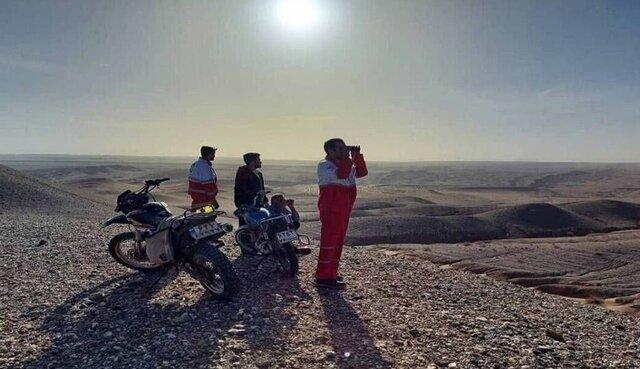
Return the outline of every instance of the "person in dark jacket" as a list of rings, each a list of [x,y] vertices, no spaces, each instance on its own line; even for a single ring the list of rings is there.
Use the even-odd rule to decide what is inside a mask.
[[[262,167],[262,162],[258,153],[246,153],[243,157],[245,165],[238,168],[235,179],[234,194],[234,202],[237,208],[244,206],[252,206],[256,205],[260,207],[269,208],[278,213],[289,211],[286,207],[295,210],[292,199],[287,202],[282,194],[273,195],[276,203],[274,207],[269,207],[269,201],[265,194],[263,195],[261,204],[254,204],[255,199],[260,191],[265,191],[264,179],[261,172],[257,170]],[[307,255],[312,251],[307,247],[295,246],[296,253],[300,255]],[[246,223],[242,216],[239,216],[239,226],[244,226]],[[295,211],[297,219],[299,222],[299,214]]]
[[[253,206],[256,195],[261,191],[265,190],[263,175],[258,169],[261,168],[262,164],[259,153],[246,153],[243,157],[245,165],[238,168],[235,179],[234,194],[234,202],[237,208],[244,206]],[[264,196],[261,206],[268,207],[268,200],[266,196]],[[244,225],[244,220],[240,218],[239,222],[241,226]]]

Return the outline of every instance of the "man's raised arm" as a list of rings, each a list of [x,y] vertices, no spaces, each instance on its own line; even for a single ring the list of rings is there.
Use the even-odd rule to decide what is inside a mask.
[[[351,170],[353,166],[353,161],[349,158],[344,159],[340,160],[336,163],[338,167],[336,173],[338,179],[346,179],[350,176]]]
[[[351,157],[356,168],[356,178],[360,178],[365,176],[369,173],[363,156],[360,150],[360,146],[350,146],[349,149],[350,149]]]

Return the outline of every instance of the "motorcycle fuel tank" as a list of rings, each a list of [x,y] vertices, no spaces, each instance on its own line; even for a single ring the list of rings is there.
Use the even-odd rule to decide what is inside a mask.
[[[147,211],[148,212],[154,213],[160,216],[168,217],[172,215],[172,214],[167,204],[163,202],[150,202],[144,205],[143,204],[143,209]]]
[[[270,217],[270,214],[268,210],[264,208],[260,208],[258,209],[251,209],[246,212],[243,216],[245,221],[249,224],[251,225],[260,222],[260,221]]]
[[[173,216],[172,215],[168,208],[167,204],[160,202],[151,202],[144,205],[141,209],[133,211],[127,214],[126,217],[135,224],[140,226],[149,227],[154,227],[163,219]]]

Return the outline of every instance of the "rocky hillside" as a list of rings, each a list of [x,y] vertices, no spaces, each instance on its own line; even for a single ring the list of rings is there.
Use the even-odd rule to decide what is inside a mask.
[[[58,213],[43,211],[42,204],[59,204],[63,210],[67,194],[33,184],[40,201],[24,203],[17,212],[0,217],[0,317],[0,367],[7,368],[359,368],[380,368],[593,367],[630,368],[639,366],[638,317],[615,314],[599,308],[547,295],[524,287],[452,269],[444,269],[421,259],[383,250],[345,249],[342,271],[350,286],[346,292],[319,293],[311,283],[316,253],[302,259],[299,279],[285,279],[274,273],[272,264],[265,261],[258,270],[255,259],[238,258],[234,246],[226,247],[245,283],[240,296],[227,303],[212,301],[195,281],[175,272],[160,278],[126,270],[111,260],[103,243],[112,233],[100,231],[97,224],[110,212],[90,202],[73,197],[67,201],[69,209],[91,209],[91,214],[81,215],[75,211]],[[3,187],[21,185],[25,177],[14,177],[5,171],[2,180]],[[4,191],[23,191],[14,187]]]
[[[82,212],[94,206],[93,202],[73,194],[7,167],[0,165],[0,212],[16,212],[20,213],[22,209],[31,214],[69,214],[73,211]]]

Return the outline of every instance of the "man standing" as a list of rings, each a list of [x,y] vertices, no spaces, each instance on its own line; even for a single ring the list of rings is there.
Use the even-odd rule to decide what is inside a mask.
[[[189,183],[188,192],[192,199],[192,208],[195,208],[206,205],[211,205],[215,208],[219,207],[216,198],[218,192],[217,181],[217,175],[212,163],[215,158],[216,150],[218,149],[208,146],[202,146],[200,150],[201,154],[200,158],[191,165],[188,177]]]
[[[320,192],[319,193],[318,206],[321,224],[321,232],[320,249],[316,273],[316,286],[323,288],[345,289],[345,282],[338,275],[339,263],[351,213],[356,197],[356,178],[365,177],[368,173],[365,161],[359,146],[347,146],[342,139],[334,138],[325,142],[324,147],[326,158],[319,163],[317,169]]]
[[[254,206],[254,199],[258,192],[265,190],[263,177],[261,172],[256,169],[261,168],[262,164],[259,153],[247,153],[242,156],[245,163],[245,165],[238,168],[235,179],[234,194],[234,202],[237,208],[244,206]],[[268,203],[266,196],[265,196],[261,205],[266,207]],[[239,220],[240,226],[244,225],[244,221],[241,217]]]

